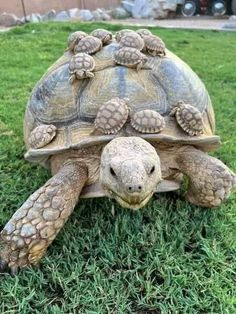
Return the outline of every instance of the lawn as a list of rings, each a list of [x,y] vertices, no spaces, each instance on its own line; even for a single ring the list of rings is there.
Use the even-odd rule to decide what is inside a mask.
[[[136,213],[120,208],[113,200],[103,199],[80,201],[70,220],[49,249],[47,256],[43,258],[38,268],[29,268],[23,271],[15,278],[5,274],[0,274],[0,313],[55,313],[80,313],[96,314],[115,313],[119,314],[134,313],[141,314],[198,313],[232,314],[236,313],[236,195],[232,195],[226,204],[217,209],[211,210],[191,205],[172,194],[161,194],[140,211]],[[22,124],[27,100],[33,87],[46,70],[65,50],[68,33],[80,29],[88,32],[100,26],[116,31],[122,27],[105,24],[84,24],[54,23],[50,24],[27,25],[0,35],[0,230],[31,193],[42,185],[50,175],[45,169],[26,162],[23,157],[25,150],[23,140]],[[217,124],[217,133],[222,139],[222,147],[213,155],[218,157],[236,172],[236,73],[235,69],[236,33],[228,32],[177,30],[168,30],[156,28],[152,31],[164,39],[168,48],[179,56],[191,66],[203,80],[209,90],[215,109]],[[115,205],[115,215],[110,211]]]

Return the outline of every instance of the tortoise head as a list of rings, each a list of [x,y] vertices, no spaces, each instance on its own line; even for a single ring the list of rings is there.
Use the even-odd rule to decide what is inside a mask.
[[[161,173],[160,160],[153,146],[142,138],[136,137],[120,137],[114,139],[104,147],[101,158],[100,181],[104,189],[111,197],[115,198],[122,207],[129,208],[136,210],[144,206],[149,200],[155,191],[157,186],[161,181]]]

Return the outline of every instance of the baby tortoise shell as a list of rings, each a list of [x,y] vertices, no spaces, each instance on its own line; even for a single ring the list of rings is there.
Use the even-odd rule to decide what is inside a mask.
[[[99,38],[91,36],[87,36],[87,37],[82,38],[75,47],[75,53],[82,52],[89,54],[93,54],[100,50],[102,47],[102,42]]]
[[[112,40],[112,33],[104,29],[97,29],[91,32],[91,36],[99,38],[102,42],[104,44],[109,44]]]
[[[117,64],[123,65],[128,67],[135,68],[138,70],[140,70],[144,66],[148,59],[145,55],[138,50],[134,48],[126,47],[120,49],[114,53],[114,59]]]
[[[123,29],[115,33],[115,38],[117,42],[119,42],[123,36],[131,33],[135,33],[135,31],[128,29]]]
[[[81,31],[77,31],[72,33],[71,33],[68,38],[68,46],[67,50],[74,51],[75,46],[76,46],[81,39],[87,36],[88,36],[85,32]]]
[[[31,133],[29,139],[29,144],[31,148],[36,149],[41,148],[45,146],[51,142],[56,135],[56,127],[53,125],[52,124],[48,125],[42,124],[35,128]]]
[[[137,34],[133,32],[131,32],[121,37],[119,44],[122,47],[128,47],[135,48],[140,51],[144,48],[144,40]]]
[[[178,102],[177,107],[173,108],[170,114],[171,115],[175,115],[177,121],[181,128],[187,133],[192,136],[196,136],[202,134],[203,132],[203,121],[201,112],[195,107],[189,104],[186,104],[182,102]]]
[[[93,78],[94,76],[95,75],[91,72],[94,70],[95,66],[95,62],[92,56],[89,55],[85,53],[78,53],[71,58],[69,66],[69,73],[70,75],[69,80],[71,84],[73,83],[75,79]]]
[[[145,36],[143,37],[145,44],[145,48],[148,53],[153,56],[164,56],[166,55],[165,50],[165,45],[161,38],[157,37],[159,36],[150,35],[149,36]]]
[[[126,99],[121,99],[117,97],[116,97],[107,102],[100,107],[97,114],[95,121],[95,129],[101,130],[103,134],[114,134],[118,133],[123,126],[127,120],[129,112],[129,111],[128,107],[126,103]]]
[[[153,110],[147,109],[136,112],[132,117],[131,120],[131,124],[133,128],[139,132],[144,133],[158,133],[162,131],[164,129],[165,125],[165,121],[163,117],[157,112]]]
[[[135,32],[137,33],[143,38],[145,36],[147,36],[152,35],[151,31],[150,31],[147,29],[139,29]]]

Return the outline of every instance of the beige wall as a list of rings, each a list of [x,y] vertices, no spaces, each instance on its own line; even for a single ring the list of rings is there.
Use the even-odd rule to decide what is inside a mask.
[[[97,8],[106,8],[108,9],[116,6],[121,2],[118,0],[24,0],[26,12],[26,14],[37,13],[45,13],[51,9],[55,9],[56,11],[65,10],[77,7],[83,9],[88,9],[93,10]],[[13,13],[20,17],[23,16],[23,12],[21,2],[21,0],[0,0],[0,13],[6,12],[9,13]]]

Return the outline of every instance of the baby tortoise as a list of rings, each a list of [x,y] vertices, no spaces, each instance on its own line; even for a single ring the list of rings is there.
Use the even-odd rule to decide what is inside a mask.
[[[171,115],[175,116],[178,123],[183,130],[190,135],[193,136],[199,135],[203,133],[203,121],[201,112],[195,107],[189,104],[185,104],[185,103],[181,101],[179,102],[178,102],[177,106],[172,109],[171,114]]]
[[[94,78],[94,74],[91,72],[94,70],[95,66],[95,62],[92,56],[91,56],[86,53],[78,53],[72,57],[70,61],[69,68],[69,75],[70,73],[69,81],[72,85],[75,79]]]
[[[126,47],[135,48],[140,51],[144,48],[144,40],[137,34],[133,32],[131,32],[127,34],[123,36],[122,36],[119,42],[119,45],[122,47]]]
[[[104,45],[107,44],[109,44],[112,40],[112,33],[104,29],[97,29],[91,32],[91,36],[96,37],[100,39]]]
[[[100,50],[102,47],[102,42],[99,38],[91,36],[87,36],[87,37],[82,38],[75,47],[75,53],[83,52],[89,54],[93,54]]]
[[[147,36],[152,35],[151,31],[150,31],[147,29],[139,29],[135,32],[137,33],[143,38],[145,36]]]
[[[87,36],[88,36],[85,32],[81,31],[77,31],[72,33],[71,33],[68,38],[68,46],[67,50],[69,50],[73,52],[75,47],[81,39]]]
[[[56,127],[53,125],[52,124],[48,125],[42,124],[35,128],[31,133],[29,139],[29,143],[30,147],[36,149],[41,148],[45,146],[51,142],[56,135]]]
[[[123,36],[131,33],[135,33],[135,31],[128,29],[123,29],[115,33],[115,38],[118,43]]]
[[[145,36],[143,37],[145,45],[145,49],[147,52],[148,53],[153,56],[164,56],[166,55],[165,50],[165,45],[161,38],[158,37],[153,35],[148,35],[150,36]]]
[[[104,134],[115,134],[119,132],[119,131],[123,126],[127,120],[129,112],[129,111],[128,107],[126,103],[126,99],[114,98],[113,98],[100,107],[97,114],[95,121],[95,129],[101,130]]]
[[[114,59],[117,64],[132,68],[136,68],[138,70],[142,69],[147,61],[148,59],[145,55],[138,50],[134,48],[126,47],[120,49],[114,53]]]
[[[162,131],[164,129],[165,125],[165,121],[163,117],[157,112],[153,110],[147,109],[136,112],[131,118],[131,124],[133,128],[142,133],[158,133]]]

